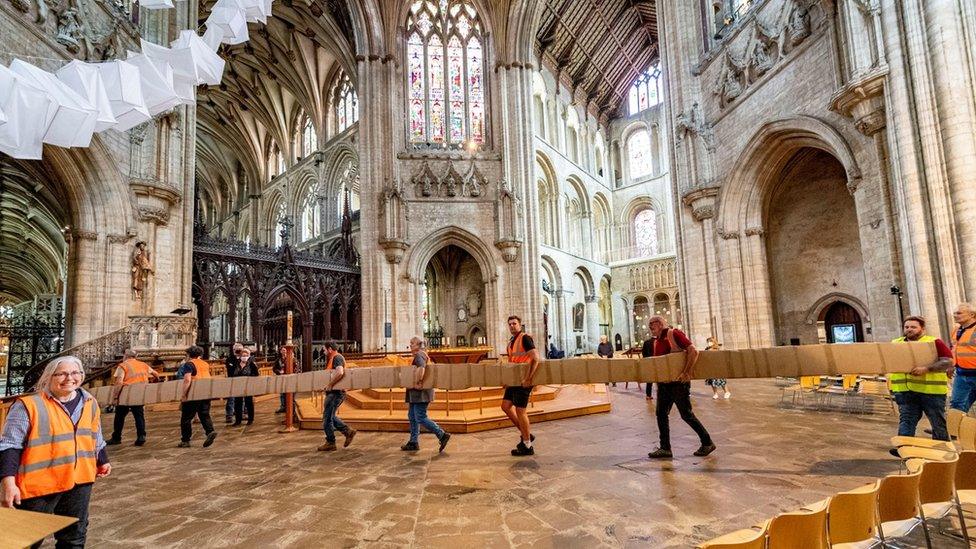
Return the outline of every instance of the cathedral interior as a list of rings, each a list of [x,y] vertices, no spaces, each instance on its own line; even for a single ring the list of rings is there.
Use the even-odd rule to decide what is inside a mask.
[[[889,341],[901,335],[904,316],[923,316],[928,334],[950,342],[956,305],[976,299],[976,224],[964,220],[976,197],[976,8],[969,0],[275,0],[266,21],[246,24],[244,40],[215,46],[225,64],[218,84],[197,85],[195,97],[124,131],[97,131],[88,147],[45,146],[38,160],[0,153],[0,396],[30,391],[46,361],[65,355],[79,356],[94,383],[131,348],[161,371],[173,373],[192,343],[219,365],[241,342],[265,365],[294,343],[295,372],[325,368],[327,341],[361,365],[402,359],[418,336],[438,361],[495,360],[507,352],[510,316],[517,315],[545,358],[592,356],[604,337],[617,355],[638,356],[656,314],[702,349],[710,337],[727,349]],[[112,456],[118,473],[98,483],[91,503],[91,546],[447,546],[691,546],[898,469],[882,458],[898,418],[783,411],[774,380],[731,380],[735,397],[713,410],[710,388],[692,383],[726,464],[683,458],[662,471],[639,456],[657,431],[642,390],[602,384],[539,394],[542,439],[554,440],[534,468],[482,461],[502,436],[501,390],[452,393],[431,415],[464,433],[454,463],[436,457],[404,461],[388,448],[407,419],[393,392],[363,391],[341,408],[374,436],[337,466],[279,440],[269,401],[258,400],[259,434],[228,433],[190,478],[200,482],[187,493],[167,493],[180,474],[174,406],[148,414],[155,434],[146,449],[124,447]],[[0,66],[23,60],[52,73],[74,60],[102,64],[200,30],[229,0],[183,0],[166,10],[133,0],[0,0]],[[321,426],[321,397],[298,402],[304,447]],[[310,524],[326,509],[319,496],[341,502],[350,512],[332,528]],[[122,505],[146,509],[153,520],[141,527],[119,516]],[[123,466],[159,462],[154,481]],[[11,104],[0,89],[0,132]],[[765,429],[806,449],[760,436]],[[868,432],[848,448],[844,432]],[[241,470],[220,475],[244,451]],[[694,439],[681,425],[673,436]]]

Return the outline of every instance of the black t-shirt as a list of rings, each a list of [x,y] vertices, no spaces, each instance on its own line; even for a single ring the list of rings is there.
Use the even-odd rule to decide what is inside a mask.
[[[536,348],[533,339],[528,334],[524,334],[522,338],[522,343],[523,349],[527,352]],[[510,340],[509,345],[510,349],[514,344],[517,336],[513,336]]]

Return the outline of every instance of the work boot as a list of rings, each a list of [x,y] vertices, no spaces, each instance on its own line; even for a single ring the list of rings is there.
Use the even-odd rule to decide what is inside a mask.
[[[347,428],[347,430],[343,432],[345,439],[343,445],[344,448],[350,445],[357,432],[354,428]]]
[[[191,446],[189,441],[181,441],[178,445],[179,448],[188,448]]]
[[[202,446],[206,448],[207,447],[211,446],[217,437],[217,431],[213,431],[208,434],[207,435],[205,440]]]
[[[511,450],[511,456],[529,456],[534,455],[534,448],[528,447],[522,442],[520,441],[515,449]]]
[[[716,449],[715,445],[710,443],[706,445],[702,445],[698,450],[693,453],[694,456],[701,457],[707,456],[711,453]]]
[[[649,453],[647,457],[654,459],[668,459],[673,457],[672,450],[663,448],[659,448],[654,451]]]
[[[121,444],[121,439],[118,439],[112,438],[107,441],[106,440],[106,445],[117,445]]]
[[[134,444],[135,446],[140,447],[144,445],[146,441],[146,439],[144,438],[140,438],[136,440]]]
[[[317,451],[337,451],[337,446],[335,442],[327,442],[317,447]]]
[[[444,432],[441,437],[438,438],[440,443],[438,452],[440,453],[444,451],[451,437],[451,433]]]
[[[409,451],[411,452],[420,450],[418,442],[409,441],[403,445],[399,448],[403,451]]]

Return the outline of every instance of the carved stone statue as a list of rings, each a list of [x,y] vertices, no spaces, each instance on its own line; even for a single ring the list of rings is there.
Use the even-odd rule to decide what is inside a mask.
[[[787,30],[787,34],[790,44],[795,46],[802,42],[806,37],[810,35],[811,30],[809,12],[805,7],[798,2],[795,6],[789,17]]]
[[[60,43],[65,45],[70,52],[77,53],[80,47],[79,40],[81,37],[81,25],[78,18],[77,10],[73,7],[68,7],[58,15],[58,33],[55,39]]]
[[[149,276],[154,274],[149,253],[146,242],[141,241],[136,244],[135,250],[132,256],[132,264],[131,268],[133,299],[141,299],[144,291],[148,283]]]

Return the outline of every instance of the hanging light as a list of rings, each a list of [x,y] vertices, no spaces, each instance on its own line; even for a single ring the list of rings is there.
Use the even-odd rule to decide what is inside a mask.
[[[233,45],[245,42],[249,40],[247,24],[243,10],[237,5],[226,2],[222,4],[225,0],[220,0],[214,7],[211,12],[206,21],[207,28],[214,27],[218,27],[223,33],[221,40],[222,43]]]
[[[192,69],[187,65],[186,67],[171,63],[175,72],[193,80],[195,84],[220,85],[225,62],[216,52],[216,48],[211,48],[207,42],[192,30],[182,30],[177,40],[171,42],[172,51],[179,51],[192,58]]]
[[[96,64],[104,86],[114,115],[117,121],[113,128],[118,131],[123,132],[151,119],[142,90],[140,83],[141,75],[139,67],[122,60],[115,60],[107,62]]]
[[[4,66],[0,64],[0,107],[6,115],[6,122],[0,126],[0,151],[18,159],[41,159],[43,151],[43,139],[51,120],[50,105],[52,101],[44,91],[35,87],[25,79]]]
[[[10,70],[17,74],[48,95],[51,100],[49,107],[51,111],[50,123],[43,137],[43,142],[64,147],[86,147],[90,145],[98,116],[98,110],[83,97],[76,93],[50,73],[19,59],[14,59],[10,66]]]
[[[181,103],[181,99],[177,94],[174,88],[173,75],[173,70],[167,62],[153,59],[144,54],[138,54],[130,51],[126,61],[138,67],[140,71],[140,85],[149,113],[153,116],[170,110]]]
[[[101,132],[117,124],[108,96],[97,65],[78,60],[73,60],[55,73],[57,78],[74,91],[88,100],[98,111],[94,132]]]

